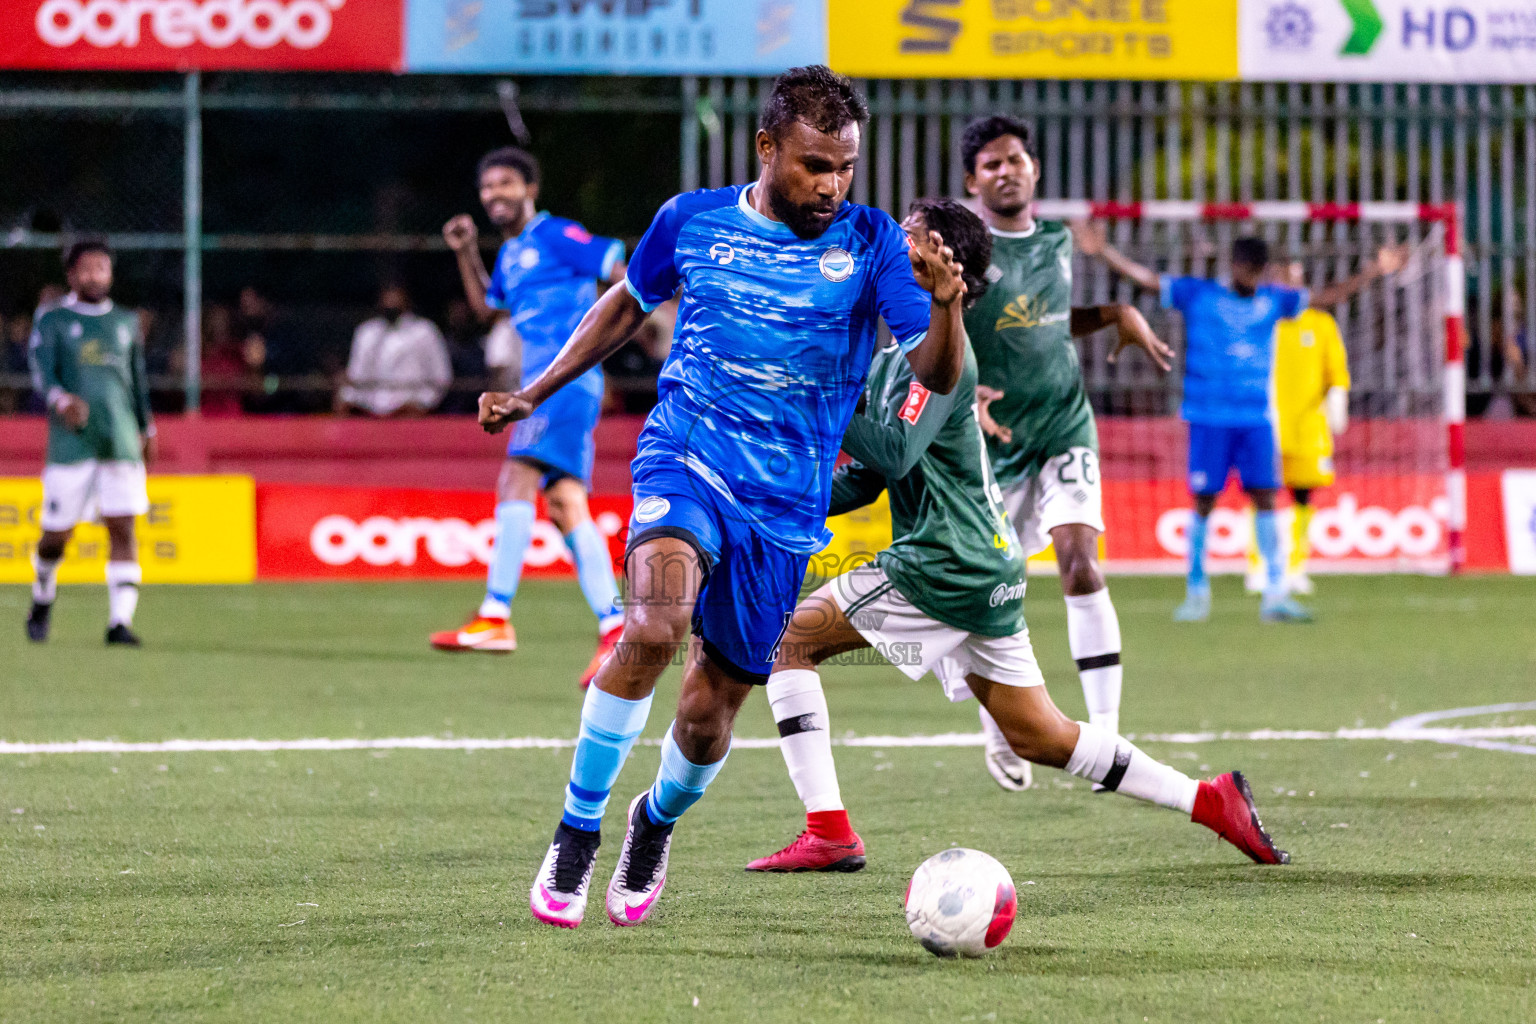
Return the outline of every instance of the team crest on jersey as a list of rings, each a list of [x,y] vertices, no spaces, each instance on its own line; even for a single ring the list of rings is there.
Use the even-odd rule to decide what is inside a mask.
[[[819,262],[819,268],[823,277],[832,283],[839,283],[847,280],[853,274],[855,267],[855,262],[851,253],[840,247],[833,247],[825,251],[821,256]]]
[[[657,497],[647,497],[635,508],[634,515],[636,522],[644,524],[655,522],[670,511],[670,503],[668,499]]]
[[[919,383],[914,381],[910,384],[909,393],[898,414],[898,418],[911,424],[915,425],[918,421],[926,404],[930,397],[931,392]]]
[[[1061,322],[1068,318],[1068,313],[1047,313],[1047,300],[1043,297],[1034,297],[1020,294],[1005,305],[1002,316],[995,321],[994,330],[998,331],[1012,327],[1029,329]]]
[[[73,338],[78,338],[82,336],[83,332],[83,326],[78,321],[70,325],[69,335]]]
[[[722,266],[730,264],[735,258],[736,254],[734,248],[728,244],[721,242],[717,242],[712,245],[708,251],[708,258]]]
[[[540,260],[539,254],[537,250],[532,248],[523,248],[518,256],[518,262],[521,267],[525,269],[531,269],[537,266]]]

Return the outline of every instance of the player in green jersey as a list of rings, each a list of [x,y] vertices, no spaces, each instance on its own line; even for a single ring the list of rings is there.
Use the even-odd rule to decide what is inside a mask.
[[[976,198],[993,242],[988,291],[964,316],[979,368],[981,418],[1003,500],[1028,557],[1053,545],[1066,603],[1069,647],[1078,669],[1091,723],[1118,733],[1122,678],[1120,625],[1098,562],[1098,538],[1104,529],[1098,443],[1093,413],[1084,386],[1074,339],[1114,326],[1120,338],[1111,362],[1127,347],[1140,347],[1166,372],[1173,354],[1130,304],[1071,307],[1072,235],[1062,223],[1035,221],[1030,209],[1041,172],[1027,124],[1002,115],[978,119],[966,126],[961,147],[967,193]],[[1029,764],[1013,756],[1002,733],[983,707],[980,712],[989,771],[1002,788],[1019,791],[1029,786]]]
[[[930,392],[915,380],[895,345],[877,353],[866,386],[867,409],[851,419],[842,448],[857,461],[834,475],[831,513],[860,508],[888,490],[894,542],[871,563],[834,578],[797,606],[786,628],[766,687],[789,772],[807,811],[807,829],[785,849],[747,865],[750,871],[857,871],[865,865],[864,846],[848,821],[832,760],[828,708],[816,667],[832,656],[871,647],[913,680],[932,671],[954,702],[974,696],[989,710],[1015,756],[1066,770],[1103,787],[1188,813],[1260,863],[1285,863],[1255,814],[1247,782],[1235,771],[1201,783],[1151,758],[1115,732],[1097,724],[1072,722],[1056,708],[1046,691],[1024,621],[1025,558],[994,479],[973,398],[978,364],[968,349],[960,383],[948,396]],[[961,263],[968,296],[983,294],[991,246],[981,221],[954,200],[918,200],[903,225],[912,234],[938,231]]]
[[[115,307],[109,296],[113,278],[112,254],[102,242],[80,242],[71,247],[64,261],[70,292],[60,304],[37,318],[29,350],[35,390],[45,396],[49,417],[49,435],[43,481],[42,534],[34,554],[35,580],[26,630],[30,641],[47,640],[58,567],[76,524],[99,517],[108,531],[109,551],[106,575],[109,598],[108,644],[138,646],[140,641],[131,628],[141,580],[134,529],[134,517],[148,512],[145,465],[155,454],[154,427],[150,413],[143,341],[135,312]]]

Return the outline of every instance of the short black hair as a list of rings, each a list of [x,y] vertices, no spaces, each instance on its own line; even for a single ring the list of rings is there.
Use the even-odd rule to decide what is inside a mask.
[[[1261,269],[1270,263],[1270,250],[1268,244],[1264,239],[1253,236],[1236,238],[1232,245],[1231,254],[1232,261]]]
[[[506,146],[492,151],[483,156],[477,164],[476,181],[491,167],[504,167],[517,171],[528,185],[538,184],[540,177],[540,167],[538,161],[533,155],[518,147]]]
[[[908,214],[921,214],[929,229],[938,232],[961,266],[962,277],[967,289],[965,304],[968,308],[989,289],[986,275],[992,259],[992,237],[981,218],[958,201],[950,198],[921,198],[912,202]]]
[[[1027,123],[1009,115],[999,114],[973,120],[966,125],[963,131],[961,146],[962,162],[967,173],[975,173],[976,156],[982,148],[999,138],[1012,135],[1020,139],[1026,152],[1038,168],[1039,160],[1031,129]]]
[[[98,239],[85,239],[73,243],[65,252],[63,261],[66,272],[72,271],[83,256],[92,252],[104,254],[109,260],[114,259],[114,254],[104,240]]]
[[[777,78],[759,116],[759,127],[776,140],[795,122],[801,122],[819,132],[829,134],[837,132],[852,123],[865,124],[869,117],[867,104],[854,88],[850,79],[834,72],[823,64],[788,69]]]

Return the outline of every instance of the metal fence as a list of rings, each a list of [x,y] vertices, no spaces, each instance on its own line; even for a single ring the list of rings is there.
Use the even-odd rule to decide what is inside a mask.
[[[1238,201],[1285,199],[1324,202],[1385,200],[1462,203],[1469,278],[1469,404],[1475,413],[1510,394],[1521,412],[1536,413],[1536,368],[1530,366],[1536,321],[1536,177],[1536,87],[1319,84],[925,80],[861,82],[873,115],[852,196],[896,214],[918,195],[963,195],[959,140],[965,121],[991,112],[1015,113],[1033,126],[1042,156],[1041,198]],[[756,111],[767,80],[710,78],[683,81],[685,103],[696,115],[684,123],[684,188],[744,180],[753,170],[752,142]],[[1377,243],[1423,236],[1310,224],[1290,233],[1274,225],[1264,229],[1294,255],[1312,258],[1314,278],[1343,272]],[[1204,262],[1218,271],[1236,227],[1217,224],[1191,241],[1169,239],[1156,228],[1118,223],[1111,239],[1178,270]],[[1153,386],[1136,374],[1107,370],[1101,358],[1089,358],[1084,368],[1097,401],[1113,407],[1116,394]],[[1103,274],[1080,265],[1078,297],[1091,302],[1121,294]],[[1344,325],[1376,323],[1382,312],[1355,305],[1345,312]]]
[[[453,289],[436,229],[443,211],[417,200],[422,168],[381,164],[375,176],[392,179],[360,207],[348,183],[367,180],[381,154],[370,143],[370,125],[419,132],[428,151],[461,136],[507,139],[505,93],[489,78],[326,76],[33,76],[0,78],[0,172],[0,280],[27,261],[52,260],[69,231],[106,232],[117,248],[136,251],[162,296],[162,330],[179,331],[185,354],[175,368],[192,404],[198,392],[199,312],[210,269],[291,255],[290,276],[347,284],[353,312],[360,292],[354,275],[385,260],[430,260],[431,275]],[[1044,198],[1362,201],[1384,199],[1463,202],[1469,278],[1469,409],[1513,401],[1519,410],[1536,412],[1536,368],[1530,366],[1536,307],[1536,86],[1467,86],[925,80],[860,82],[874,112],[852,196],[896,213],[919,194],[962,194],[959,130],[971,116],[1010,111],[1034,124],[1042,153]],[[681,79],[543,79],[522,81],[516,104],[535,126],[535,150],[563,123],[580,125],[561,143],[589,165],[561,199],[561,210],[588,220],[621,197],[635,210],[652,210],[676,183],[687,189],[745,180],[756,172],[751,138],[767,79],[690,77]],[[292,127],[294,148],[319,149],[337,175],[334,192],[300,202],[282,153],[236,149],[255,123],[275,119]],[[1310,225],[1295,232],[1268,229],[1289,251],[1312,258],[1317,275],[1341,271],[1388,234]],[[1216,225],[1175,253],[1151,227],[1120,224],[1112,237],[1148,257],[1218,269],[1232,226]],[[85,125],[130,168],[110,180],[69,168],[56,184],[50,176],[48,138],[78,137]],[[1097,402],[1137,409],[1167,408],[1170,386],[1108,372],[1094,352],[1084,361]],[[1121,294],[1105,276],[1083,266],[1079,295],[1090,302]],[[56,187],[60,223],[39,220],[32,190]],[[322,304],[300,311],[308,321],[336,315]],[[31,160],[36,174],[11,173]]]

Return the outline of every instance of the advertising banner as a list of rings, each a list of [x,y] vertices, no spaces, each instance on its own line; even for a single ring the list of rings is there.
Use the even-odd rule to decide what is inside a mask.
[[[863,77],[1170,79],[1228,79],[1237,77],[1237,0],[864,0],[831,0],[828,37],[831,67],[843,73]]]
[[[262,579],[344,579],[484,578],[495,538],[494,497],[489,492],[307,485],[263,484],[257,488],[258,572]],[[542,510],[534,524],[523,571],[529,576],[574,576],[573,561],[561,535]],[[593,495],[589,502],[597,528],[609,541],[617,570],[623,553],[622,538],[630,510],[630,496]]]
[[[1522,575],[1536,575],[1536,470],[1507,470],[1502,475],[1502,488],[1504,519],[1510,571]]]
[[[0,6],[0,68],[127,70],[190,70],[195,69],[384,71],[400,69],[403,0],[8,0]]]
[[[1241,0],[1239,27],[1242,78],[1256,80],[1479,82],[1529,83],[1536,79],[1536,0]]]
[[[790,66],[826,62],[826,12],[824,0],[408,0],[406,36],[407,71],[464,72],[632,74],[774,74]]]
[[[248,583],[255,579],[256,555],[255,485],[249,476],[150,476],[148,480],[149,512],[137,520],[137,536],[144,583]],[[35,478],[0,478],[0,583],[28,583],[34,578],[31,557],[40,534],[41,482]],[[105,528],[96,523],[77,526],[58,574],[60,583],[103,583],[108,549]]]

